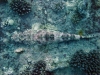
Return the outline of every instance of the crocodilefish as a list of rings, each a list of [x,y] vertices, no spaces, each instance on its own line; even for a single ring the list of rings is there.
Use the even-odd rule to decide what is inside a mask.
[[[64,42],[65,41],[66,42],[71,40],[75,40],[84,39],[96,37],[93,35],[87,36],[83,36],[74,34],[66,33],[58,31],[43,30],[40,30],[36,32],[31,29],[29,29],[23,32],[21,32],[17,33],[19,32],[14,32],[12,36],[11,37],[12,40],[16,42],[32,43],[36,42],[39,43],[43,43],[41,44],[46,43],[60,42]]]

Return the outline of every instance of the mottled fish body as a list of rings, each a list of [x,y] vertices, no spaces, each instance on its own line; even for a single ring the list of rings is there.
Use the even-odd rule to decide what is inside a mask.
[[[16,42],[25,42],[32,43],[36,42],[41,43],[46,43],[59,42],[67,41],[74,40],[78,40],[84,38],[90,38],[94,36],[82,36],[74,34],[65,33],[57,31],[44,30],[40,30],[36,32],[35,32],[31,29],[29,30],[27,30],[23,32],[18,33],[14,33],[11,38],[13,40]]]

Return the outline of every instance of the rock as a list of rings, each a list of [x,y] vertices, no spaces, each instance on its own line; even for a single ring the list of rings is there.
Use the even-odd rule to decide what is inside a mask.
[[[18,53],[24,52],[24,49],[22,48],[18,48],[13,52]]]
[[[14,24],[14,20],[10,19],[11,20],[8,20],[9,25],[13,25]]]

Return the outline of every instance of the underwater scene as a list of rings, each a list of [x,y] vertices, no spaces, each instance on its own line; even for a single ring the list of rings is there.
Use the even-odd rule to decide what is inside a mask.
[[[0,75],[100,75],[100,0],[0,0]]]

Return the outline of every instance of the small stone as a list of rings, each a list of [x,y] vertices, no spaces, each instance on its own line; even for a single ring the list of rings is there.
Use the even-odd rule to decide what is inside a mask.
[[[24,52],[24,49],[22,48],[18,48],[13,52],[18,53]]]
[[[14,23],[14,20],[10,19],[9,21],[8,19],[8,24],[11,25],[15,24]]]

